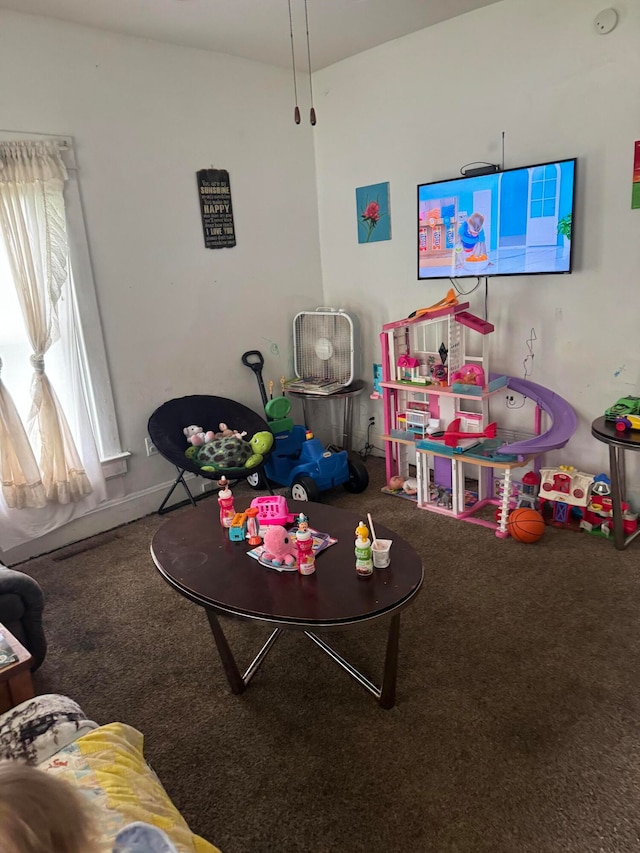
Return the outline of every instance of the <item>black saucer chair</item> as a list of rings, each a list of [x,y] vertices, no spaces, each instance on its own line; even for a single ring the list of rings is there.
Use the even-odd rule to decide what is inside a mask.
[[[257,482],[268,483],[262,472],[264,462],[254,468],[231,468],[214,472],[202,470],[198,464],[185,456],[185,452],[190,446],[182,430],[191,425],[199,425],[206,431],[218,432],[220,423],[226,424],[231,430],[246,431],[246,438],[250,438],[256,433],[262,431],[270,432],[269,426],[262,417],[242,404],[226,398],[206,395],[192,395],[167,401],[155,410],[148,421],[148,430],[151,440],[161,455],[176,467],[178,475],[158,510],[159,515],[176,508],[176,504],[165,510],[166,504],[177,485],[181,483],[188,496],[188,500],[195,506],[196,500],[190,491],[184,477],[186,471],[208,479],[217,481],[224,475],[231,484],[252,475]]]

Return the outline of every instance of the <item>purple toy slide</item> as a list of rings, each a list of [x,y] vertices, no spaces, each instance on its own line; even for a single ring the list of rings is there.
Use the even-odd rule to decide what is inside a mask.
[[[539,407],[549,415],[552,421],[550,429],[538,436],[502,446],[495,453],[514,455],[523,457],[535,454],[542,454],[548,451],[564,447],[571,438],[577,427],[577,417],[571,406],[560,396],[548,389],[536,383],[513,377],[507,377],[507,387],[535,402]]]

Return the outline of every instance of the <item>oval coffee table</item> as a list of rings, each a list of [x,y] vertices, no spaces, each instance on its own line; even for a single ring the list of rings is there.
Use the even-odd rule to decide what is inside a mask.
[[[359,578],[355,572],[354,533],[361,516],[345,510],[321,504],[289,501],[290,512],[308,514],[311,527],[336,537],[339,541],[318,555],[315,574],[308,576],[266,568],[247,555],[247,542],[232,542],[219,524],[217,507],[202,505],[188,509],[163,524],[152,538],[151,553],[160,574],[179,593],[205,609],[231,690],[235,695],[243,692],[282,630],[299,630],[312,640],[387,709],[395,704],[401,610],[411,603],[421,588],[423,577],[422,561],[412,546],[394,532],[376,522],[376,536],[393,540],[390,568],[376,569],[370,578]],[[389,615],[390,620],[381,688],[375,685],[317,635],[314,630],[342,629]],[[244,674],[240,673],[217,616],[228,615],[276,625],[275,629]]]

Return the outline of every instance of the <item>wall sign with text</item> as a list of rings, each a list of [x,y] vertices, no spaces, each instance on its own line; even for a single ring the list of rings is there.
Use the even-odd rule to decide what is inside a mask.
[[[231,247],[236,245],[229,175],[228,171],[215,169],[204,169],[197,172],[197,179],[205,247],[211,249]]]

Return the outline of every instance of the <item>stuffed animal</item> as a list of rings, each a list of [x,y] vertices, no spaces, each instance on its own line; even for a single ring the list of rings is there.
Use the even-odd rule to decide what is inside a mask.
[[[235,468],[254,468],[261,463],[273,444],[274,439],[272,432],[262,431],[255,434],[250,441],[234,436],[223,438],[214,438],[198,448],[197,455],[190,455],[204,471],[214,471]]]
[[[201,426],[194,425],[183,428],[183,432],[188,442],[192,445],[197,447],[203,445],[207,442],[213,440],[215,434],[211,431],[205,432]]]
[[[295,541],[288,531],[284,527],[277,525],[270,525],[264,536],[264,551],[261,559],[276,566],[293,566],[297,561],[297,553]]]
[[[219,423],[219,432],[215,433],[215,438],[226,438],[231,437],[242,438],[247,435],[246,431],[239,432],[238,430],[233,430],[229,428],[225,423]]]

